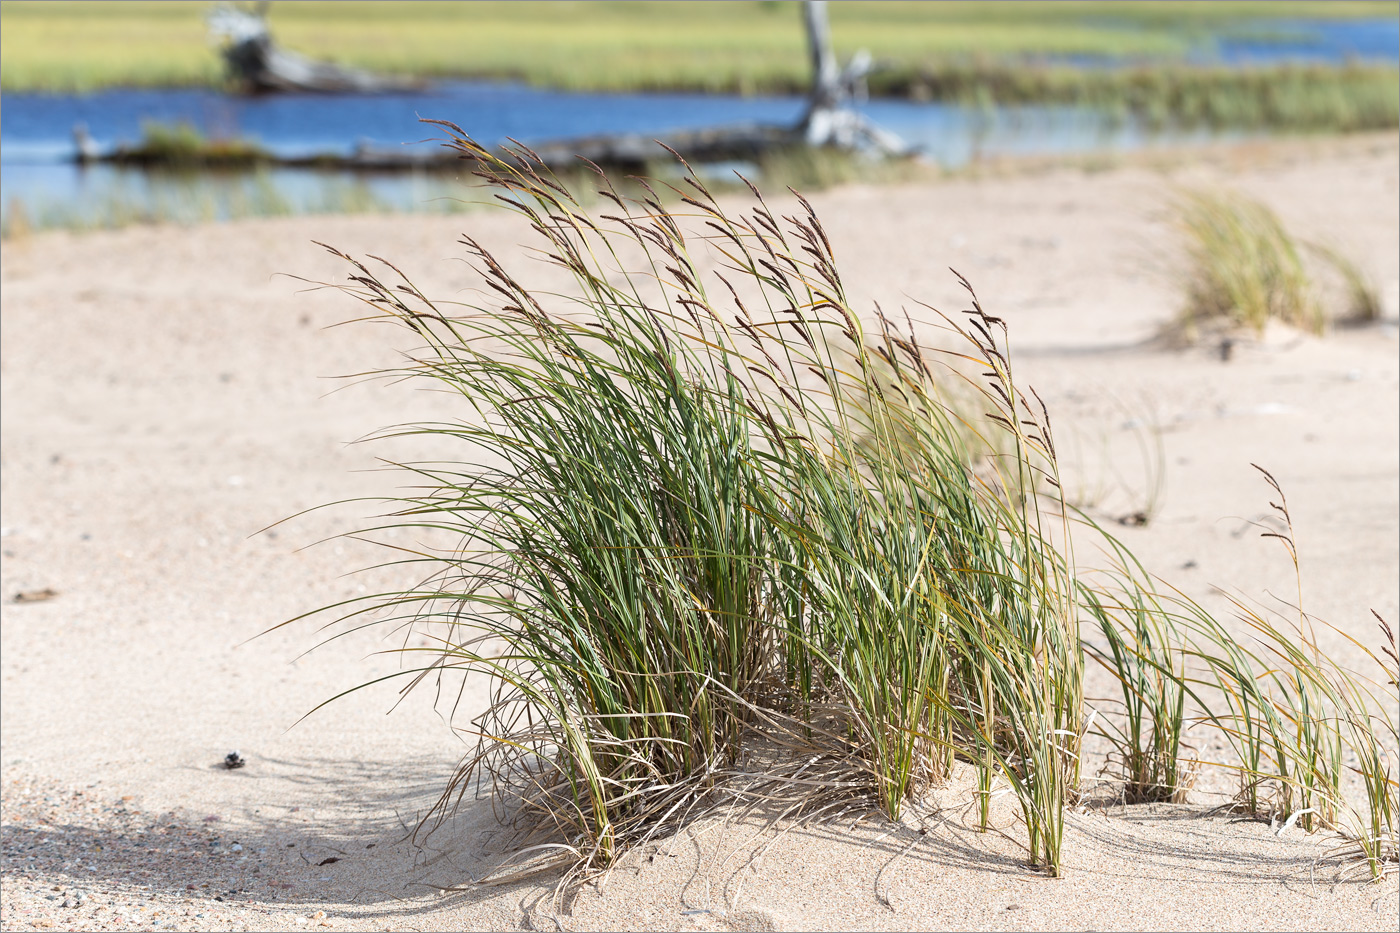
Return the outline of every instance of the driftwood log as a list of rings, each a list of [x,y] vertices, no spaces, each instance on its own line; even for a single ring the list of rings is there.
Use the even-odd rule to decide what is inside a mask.
[[[266,19],[266,0],[252,12],[225,3],[215,7],[209,18],[210,31],[225,40],[223,55],[230,78],[237,87],[249,93],[296,92],[329,93],[383,93],[418,89],[424,87],[423,82],[377,75],[366,71],[315,60],[281,48],[273,41]]]
[[[582,166],[581,158],[611,169],[640,172],[656,161],[670,158],[661,143],[699,164],[734,160],[753,161],[773,150],[804,145],[800,132],[789,128],[754,124],[651,136],[643,134],[611,134],[536,143],[531,148],[550,169],[558,170]],[[187,168],[249,168],[261,165],[380,172],[413,170],[436,171],[461,170],[464,156],[457,151],[441,147],[378,146],[363,142],[348,154],[331,153],[290,157],[249,146],[213,143],[204,151],[180,152],[178,159],[163,151],[140,145],[122,145],[104,152],[97,152],[81,126],[73,130],[79,142],[77,161],[84,163],[96,162],[146,168],[165,166]]]
[[[813,75],[808,108],[797,129],[808,146],[829,147],[889,156],[909,155],[912,148],[896,135],[880,128],[858,111],[854,105],[868,98],[866,78],[872,66],[871,56],[863,49],[857,52],[844,69],[839,69],[831,41],[825,0],[808,0],[803,5],[803,14]]]

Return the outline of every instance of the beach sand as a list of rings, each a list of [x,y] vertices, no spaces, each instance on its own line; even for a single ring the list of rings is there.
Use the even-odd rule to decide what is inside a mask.
[[[476,283],[455,240],[465,230],[542,288],[558,279],[520,251],[529,233],[515,216],[487,211],[455,217],[299,217],[196,227],[38,234],[3,243],[0,378],[3,399],[2,632],[3,929],[508,929],[559,924],[563,929],[1396,929],[1398,888],[1328,858],[1337,839],[1209,813],[1230,779],[1206,780],[1188,805],[1097,806],[1069,815],[1063,879],[1050,880],[1026,868],[1009,802],[999,812],[1000,833],[974,834],[952,791],[897,826],[869,813],[803,826],[718,815],[627,857],[556,913],[551,876],[495,887],[471,886],[502,857],[489,801],[474,802],[429,838],[405,839],[466,750],[424,690],[400,699],[392,683],[347,696],[301,718],[337,692],[398,669],[389,632],[353,632],[306,653],[330,634],[308,620],[256,637],[285,619],[380,586],[416,583],[413,570],[346,575],[381,555],[351,540],[311,545],[366,521],[373,504],[339,506],[258,531],[321,503],[392,492],[402,481],[376,458],[414,455],[410,445],[349,443],[385,425],[456,415],[450,399],[396,385],[327,379],[393,364],[404,337],[381,324],[332,327],[361,313],[346,296],[295,280],[343,281],[347,270],[310,241],[389,257],[431,297],[473,301]],[[953,313],[967,304],[948,267],[969,277],[989,312],[1007,319],[1018,374],[1046,398],[1066,455],[1069,493],[1107,523],[1148,509],[1152,521],[1120,532],[1149,568],[1217,610],[1226,606],[1216,587],[1267,603],[1297,598],[1292,565],[1277,542],[1258,537],[1271,494],[1251,462],[1281,481],[1295,520],[1306,609],[1374,645],[1373,609],[1394,624],[1400,612],[1400,363],[1397,358],[1400,148],[1392,135],[1245,145],[1159,155],[1114,166],[1017,168],[907,185],[845,187],[812,196],[858,307],[929,304]],[[1279,328],[1235,344],[1227,362],[1216,344],[1174,350],[1155,338],[1181,302],[1168,202],[1178,185],[1236,189],[1264,200],[1302,237],[1335,245],[1376,278],[1386,310],[1383,323],[1311,337]],[[470,683],[459,722],[485,701],[485,685]],[[1324,646],[1355,663],[1355,650],[1333,635]],[[248,764],[228,771],[220,763],[235,748]]]

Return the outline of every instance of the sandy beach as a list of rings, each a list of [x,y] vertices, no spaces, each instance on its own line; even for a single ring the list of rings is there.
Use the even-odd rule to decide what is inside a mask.
[[[386,326],[346,323],[362,312],[347,296],[300,281],[344,281],[346,268],[311,241],[390,258],[433,298],[479,298],[457,238],[466,231],[542,289],[559,279],[518,247],[529,235],[518,216],[484,211],[457,216],[294,217],[204,226],[29,235],[0,245],[2,632],[0,762],[3,821],[3,929],[635,929],[972,929],[1393,930],[1398,923],[1396,875],[1378,883],[1331,857],[1338,839],[1212,813],[1231,781],[1204,780],[1190,804],[1084,807],[1068,817],[1064,879],[1049,880],[1025,867],[1011,803],[998,810],[999,833],[976,834],[954,787],[898,825],[859,811],[804,827],[716,815],[657,845],[629,852],[609,875],[554,911],[554,876],[479,888],[505,844],[488,801],[472,802],[431,837],[406,838],[466,750],[426,690],[400,698],[393,683],[317,704],[398,667],[389,632],[364,630],[332,640],[310,620],[257,636],[291,617],[379,586],[417,583],[415,571],[348,572],[381,558],[371,547],[332,538],[374,515],[370,503],[317,511],[257,532],[320,504],[392,492],[401,481],[378,458],[413,458],[412,442],[353,444],[388,424],[456,416],[452,400],[395,384],[333,379],[393,364],[404,337]],[[1073,497],[1109,524],[1147,510],[1151,521],[1120,532],[1148,568],[1216,610],[1227,606],[1217,588],[1264,602],[1297,597],[1293,568],[1277,542],[1258,537],[1271,492],[1250,463],[1270,469],[1285,489],[1296,527],[1305,609],[1374,645],[1373,610],[1394,624],[1400,616],[1400,143],[1394,134],[1225,146],[1095,165],[987,170],[919,184],[844,187],[812,195],[857,306],[964,308],[951,266],[971,279],[988,311],[1007,319],[1018,374],[1043,395],[1057,426]],[[1181,304],[1169,200],[1180,187],[1239,190],[1270,205],[1294,232],[1348,254],[1380,287],[1383,321],[1312,336],[1278,327],[1261,338],[1177,348],[1158,338]],[[1353,664],[1357,650],[1335,634],[1323,646]],[[463,705],[485,703],[485,684],[470,686]],[[238,749],[247,766],[221,766]]]

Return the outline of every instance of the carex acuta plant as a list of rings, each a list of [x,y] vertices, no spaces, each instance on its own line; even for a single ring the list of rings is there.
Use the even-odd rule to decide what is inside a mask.
[[[1175,615],[1155,592],[1141,566],[1120,546],[1115,556],[1117,564],[1102,582],[1081,587],[1081,600],[1087,615],[1099,628],[1100,641],[1086,640],[1086,653],[1104,667],[1119,685],[1121,716],[1095,717],[1099,731],[1112,745],[1123,783],[1123,798],[1126,803],[1185,802],[1195,776],[1194,764],[1184,756],[1185,734],[1189,724],[1187,707],[1186,644]]]
[[[387,428],[385,435],[422,435],[461,451],[447,460],[399,466],[415,485],[382,503],[384,519],[357,535],[411,529],[417,545],[390,544],[397,560],[422,567],[423,584],[319,609],[346,624],[418,629],[427,639],[403,640],[404,678],[442,690],[458,730],[475,741],[427,821],[446,817],[467,794],[491,793],[501,815],[519,828],[528,870],[568,863],[574,876],[608,866],[621,851],[725,801],[782,800],[785,814],[821,812],[836,800],[866,801],[892,817],[961,761],[978,769],[982,824],[994,785],[1005,782],[1018,800],[1031,863],[1058,875],[1067,808],[1079,793],[1085,700],[1081,620],[1110,638],[1095,656],[1119,676],[1127,709],[1118,727],[1126,778],[1138,799],[1169,799],[1182,791],[1183,700],[1203,693],[1183,665],[1194,657],[1175,608],[1150,594],[1146,573],[1119,573],[1117,589],[1093,586],[1076,570],[1047,406],[1014,379],[1004,322],[984,311],[966,280],[970,308],[956,316],[934,312],[947,340],[924,343],[912,318],[852,308],[828,236],[808,202],[784,217],[751,185],[746,209],[721,205],[693,172],[663,193],[639,178],[622,191],[599,169],[587,210],[526,146],[487,150],[450,123],[439,123],[478,178],[533,231],[535,254],[565,271],[572,285],[549,293],[531,288],[477,240],[461,240],[487,297],[476,305],[435,303],[389,261],[332,251],[351,267],[345,291],[414,335],[418,347],[387,377],[408,378],[461,398],[458,420]],[[1273,701],[1255,696],[1207,721],[1232,732],[1273,736],[1285,717],[1247,718]],[[491,701],[466,718],[455,699],[463,677],[487,678]],[[1268,753],[1264,739],[1241,741],[1242,772],[1263,773]],[[1331,784],[1318,784],[1307,801],[1331,800]],[[1394,828],[1393,806],[1376,826]]]
[[[1393,765],[1400,745],[1396,714],[1396,684],[1400,677],[1393,630],[1374,612],[1383,639],[1378,653],[1352,635],[1303,611],[1301,581],[1296,604],[1285,604],[1291,618],[1234,595],[1228,598],[1247,639],[1236,640],[1198,605],[1188,603],[1188,625],[1192,632],[1190,653],[1200,662],[1201,676],[1193,682],[1192,695],[1200,701],[1195,686],[1209,687],[1216,699],[1199,703],[1199,720],[1216,727],[1233,748],[1241,782],[1235,805],[1285,827],[1297,825],[1307,831],[1332,830],[1345,840],[1338,851],[1363,864],[1374,879],[1395,870],[1397,862],[1397,795],[1400,791]],[[1279,528],[1263,532],[1283,545],[1298,575],[1299,561],[1293,523],[1282,488],[1272,474],[1256,465],[1278,500],[1270,502]],[[1353,647],[1370,671],[1348,668],[1321,649],[1318,628]]]

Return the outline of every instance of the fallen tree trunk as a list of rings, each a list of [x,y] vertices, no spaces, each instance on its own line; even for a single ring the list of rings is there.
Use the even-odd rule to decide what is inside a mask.
[[[265,4],[255,13],[225,5],[216,8],[209,20],[211,31],[228,40],[222,51],[232,83],[248,93],[300,92],[323,93],[382,93],[420,89],[425,85],[420,81],[377,75],[367,71],[315,60],[281,48],[274,43],[263,13]]]
[[[293,92],[334,93],[382,93],[418,89],[423,86],[422,82],[376,75],[366,71],[313,60],[277,47],[267,35],[225,46],[224,55],[232,79],[248,93]]]
[[[886,156],[911,155],[911,147],[896,135],[878,127],[855,108],[856,99],[865,97],[865,79],[872,65],[870,55],[861,49],[843,70],[839,68],[831,43],[825,0],[807,0],[803,6],[803,15],[813,73],[813,79],[808,108],[798,127],[807,145],[814,147],[831,147]]]
[[[325,153],[301,156],[283,156],[238,140],[192,141],[180,147],[149,140],[135,145],[120,145],[106,151],[98,151],[81,126],[73,130],[78,144],[75,161],[126,165],[143,168],[249,168],[268,165],[288,167],[390,172],[412,170],[444,171],[462,168],[463,155],[454,149],[379,146],[363,142],[349,154]],[[800,132],[789,128],[755,124],[670,133],[658,137],[642,134],[601,135],[536,143],[533,147],[541,161],[556,171],[579,166],[581,158],[612,169],[643,171],[651,164],[669,157],[660,142],[698,164],[735,160],[754,161],[772,150],[805,145]]]

